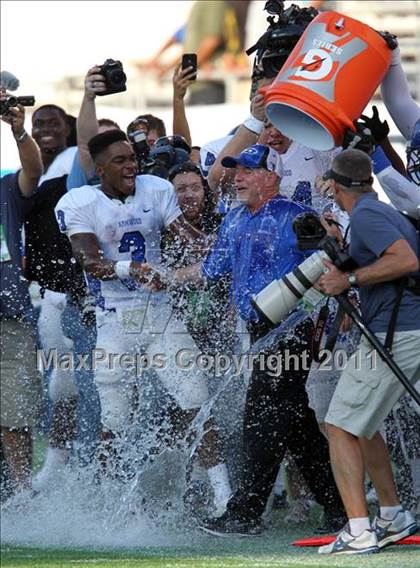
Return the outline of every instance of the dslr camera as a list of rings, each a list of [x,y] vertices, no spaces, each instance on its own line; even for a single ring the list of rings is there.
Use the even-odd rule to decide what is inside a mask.
[[[26,106],[35,106],[35,97],[31,96],[18,96],[8,95],[4,100],[0,101],[0,115],[6,115],[10,109],[19,105]]]
[[[169,170],[174,166],[189,160],[190,147],[184,138],[179,135],[160,137],[151,148],[148,142],[146,133],[140,129],[129,134],[129,139],[135,152],[139,170],[139,174],[147,174],[157,176],[167,180],[169,176]]]
[[[124,72],[122,63],[120,61],[116,61],[112,59],[107,59],[104,63],[99,69],[98,73],[104,76],[105,82],[107,90],[96,95],[103,96],[123,92],[127,90],[126,85],[127,78],[125,72]]]
[[[354,261],[333,237],[327,235],[316,214],[308,212],[298,215],[294,221],[293,228],[296,234],[298,247],[301,250],[309,250],[320,249],[315,252],[291,272],[279,279],[272,282],[265,288],[253,297],[252,303],[262,319],[270,324],[279,324],[296,305],[305,294],[317,281],[326,269],[323,260],[329,260],[338,268],[343,271],[351,271],[358,267]]]

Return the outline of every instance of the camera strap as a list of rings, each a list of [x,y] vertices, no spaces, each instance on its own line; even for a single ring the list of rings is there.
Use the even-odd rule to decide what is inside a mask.
[[[332,353],[339,333],[340,331],[340,327],[345,315],[345,312],[342,306],[338,304],[337,312],[325,345],[325,351]]]
[[[329,303],[330,299],[328,298],[327,302],[320,310],[316,324],[312,340],[312,356],[314,361],[319,363],[321,361],[319,357],[320,346],[329,314]]]
[[[387,351],[392,355],[392,348],[394,335],[397,322],[398,313],[401,302],[403,295],[404,289],[407,283],[407,279],[401,278],[396,284],[396,298],[391,315],[390,323],[388,328],[384,345]]]

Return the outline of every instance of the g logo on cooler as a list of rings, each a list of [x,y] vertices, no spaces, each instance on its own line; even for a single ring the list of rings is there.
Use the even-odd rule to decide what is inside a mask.
[[[323,49],[313,48],[306,53],[302,61],[300,66],[291,79],[298,78],[317,81],[325,79],[332,71],[334,63],[330,53]]]

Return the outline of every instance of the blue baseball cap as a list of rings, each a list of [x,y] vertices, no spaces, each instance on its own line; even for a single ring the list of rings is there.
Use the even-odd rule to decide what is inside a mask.
[[[283,166],[280,154],[272,148],[268,146],[260,144],[255,144],[245,149],[238,156],[227,156],[222,159],[222,166],[228,168],[235,168],[238,164],[248,168],[252,168],[256,169],[261,168],[265,169],[271,172],[275,172],[279,177],[283,177]]]

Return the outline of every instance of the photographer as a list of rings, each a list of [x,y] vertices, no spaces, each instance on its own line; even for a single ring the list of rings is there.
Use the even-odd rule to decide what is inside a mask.
[[[0,219],[1,241],[1,299],[0,303],[1,325],[1,444],[11,473],[14,490],[30,487],[32,464],[32,429],[36,425],[39,411],[41,391],[40,378],[36,369],[36,334],[33,321],[32,307],[28,289],[28,282],[24,277],[22,267],[22,227],[25,216],[33,204],[33,196],[36,191],[39,179],[43,171],[41,156],[38,146],[24,128],[25,112],[23,106],[19,105],[10,109],[0,118],[11,127],[11,131],[16,142],[22,168],[16,173],[3,176],[0,182],[1,196]],[[1,101],[6,99],[7,93],[1,88]]]
[[[338,206],[350,214],[350,226],[352,235],[349,252],[360,268],[350,273],[343,272],[327,261],[329,271],[319,279],[320,288],[328,295],[337,295],[355,285],[359,285],[362,314],[365,322],[392,353],[396,362],[413,384],[420,378],[420,367],[418,355],[420,347],[420,303],[418,293],[406,276],[419,275],[418,236],[413,225],[398,212],[378,200],[372,188],[372,168],[369,156],[358,150],[345,150],[333,160],[332,167],[326,175],[330,180],[330,189]],[[320,548],[319,553],[363,553],[374,552],[415,532],[417,527],[413,517],[401,507],[394,481],[386,446],[378,431],[383,421],[404,392],[404,388],[382,360],[373,353],[369,343],[363,338],[358,350],[349,361],[340,378],[325,419],[327,427],[331,459],[336,482],[343,500],[350,523],[332,544]],[[371,479],[379,499],[380,513],[370,525],[364,490],[365,467]]]
[[[301,357],[304,352],[307,356],[313,330],[312,320],[306,319],[293,329],[293,338],[280,340],[264,356],[262,367],[260,361],[255,362],[247,394],[243,431],[246,463],[241,484],[228,503],[227,510],[221,517],[204,521],[203,529],[214,534],[230,534],[252,535],[262,531],[261,519],[283,458],[288,450],[318,502],[325,507],[327,529],[334,531],[343,520],[343,509],[330,470],[326,440],[319,431],[313,412],[309,409],[305,386],[310,360],[305,364]],[[222,166],[235,168],[235,183],[240,206],[232,210],[224,219],[216,241],[204,263],[177,270],[170,279],[177,286],[205,278],[215,282],[231,274],[232,278],[233,299],[241,317],[245,321],[253,343],[269,332],[269,327],[258,320],[258,316],[251,304],[251,298],[275,278],[284,276],[306,257],[298,248],[292,226],[297,214],[310,209],[278,196],[279,178],[282,174],[281,156],[266,145],[253,145],[234,157],[226,157]],[[269,367],[268,360],[286,352],[298,358],[299,363],[274,369]]]

